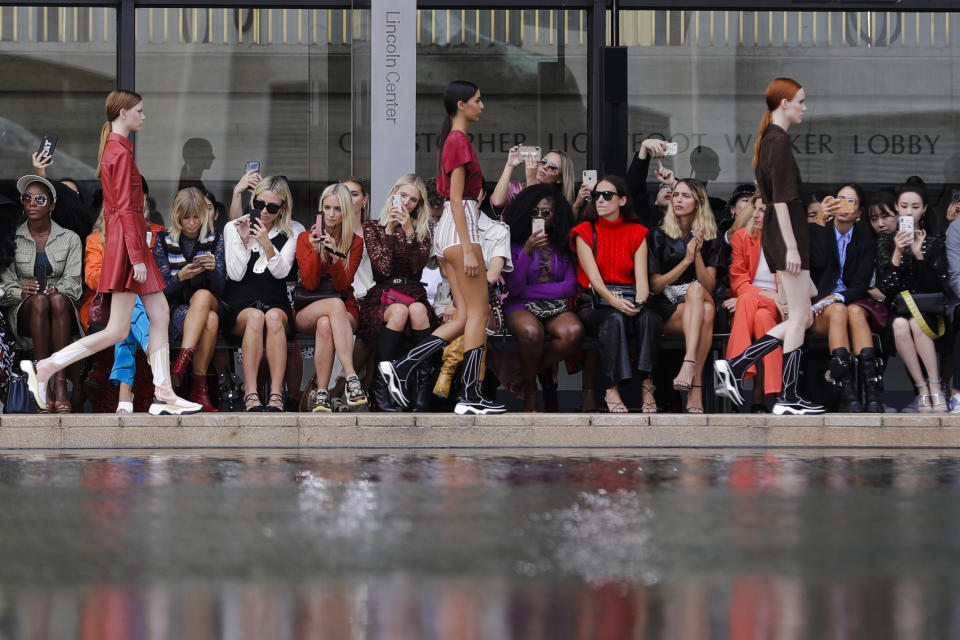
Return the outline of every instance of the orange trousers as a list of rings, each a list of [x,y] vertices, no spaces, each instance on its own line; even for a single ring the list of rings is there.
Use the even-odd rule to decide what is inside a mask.
[[[756,292],[748,292],[738,298],[727,348],[727,358],[729,359],[740,354],[757,338],[762,336],[779,323],[782,319],[778,308],[773,300]],[[783,355],[782,348],[778,348],[763,357],[764,369],[764,387],[766,395],[779,394],[782,387],[782,363]],[[744,377],[749,378],[756,374],[756,367],[751,365]]]

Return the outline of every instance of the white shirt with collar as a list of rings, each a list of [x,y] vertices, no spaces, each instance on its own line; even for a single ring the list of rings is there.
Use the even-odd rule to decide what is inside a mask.
[[[241,281],[247,273],[247,266],[253,253],[260,254],[253,267],[253,273],[258,274],[268,270],[272,276],[283,281],[288,275],[295,259],[298,233],[297,228],[304,229],[300,223],[291,222],[293,237],[289,238],[280,250],[274,252],[273,258],[267,259],[256,239],[251,234],[245,246],[242,242],[236,227],[236,221],[232,221],[224,227],[225,258],[227,275],[230,280]],[[270,229],[268,236],[272,241],[281,231],[275,226]]]

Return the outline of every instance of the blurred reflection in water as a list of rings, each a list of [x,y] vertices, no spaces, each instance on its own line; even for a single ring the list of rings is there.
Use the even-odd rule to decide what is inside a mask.
[[[898,638],[960,637],[960,541],[960,459],[942,456],[824,457],[766,454],[577,457],[422,454],[308,456],[244,453],[230,457],[160,456],[87,459],[67,456],[0,457],[0,638],[163,639],[251,638],[519,639]]]

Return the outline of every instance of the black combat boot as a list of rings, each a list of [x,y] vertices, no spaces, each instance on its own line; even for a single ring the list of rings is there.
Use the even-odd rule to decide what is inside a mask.
[[[829,367],[834,384],[838,386],[840,391],[840,400],[838,410],[842,413],[858,413],[864,410],[859,400],[853,368],[852,357],[846,348],[841,347],[833,350]]]

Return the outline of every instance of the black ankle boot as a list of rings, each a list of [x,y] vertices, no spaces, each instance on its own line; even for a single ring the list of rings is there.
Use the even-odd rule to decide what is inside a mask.
[[[833,350],[830,365],[830,373],[835,385],[839,386],[840,398],[838,409],[841,413],[855,412],[862,412],[863,408],[859,400],[852,364],[851,354],[846,349],[841,347]]]
[[[369,407],[372,411],[379,412],[398,412],[399,410],[393,403],[385,382],[381,376],[375,374],[372,378],[371,385],[369,391]]]
[[[873,348],[865,348],[859,354],[859,374],[864,396],[865,411],[871,413],[885,413],[883,402],[883,384],[880,361],[877,357]]]
[[[412,411],[417,412],[430,412],[432,407],[433,388],[437,377],[436,371],[431,362],[424,362],[415,372],[415,381],[413,391],[413,396]]]

